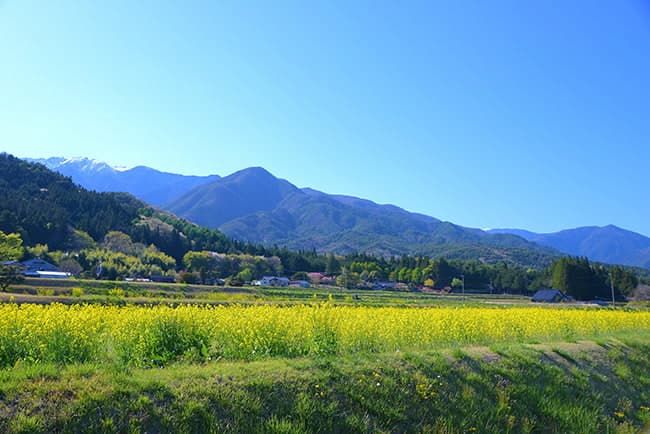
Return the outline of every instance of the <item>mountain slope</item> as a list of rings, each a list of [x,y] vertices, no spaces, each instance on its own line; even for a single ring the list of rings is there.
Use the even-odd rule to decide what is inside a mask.
[[[0,154],[0,229],[4,232],[19,232],[29,246],[38,243],[47,244],[52,248],[64,248],[71,229],[79,229],[88,233],[97,241],[109,230],[129,231],[132,225],[132,221],[138,217],[140,208],[145,207],[142,203],[128,194],[110,193],[97,193],[82,189],[63,176],[53,172],[41,165],[28,163],[5,154]]]
[[[147,245],[154,244],[161,250],[178,260],[189,250],[193,248],[221,251],[235,251],[243,247],[242,243],[232,241],[219,231],[200,228],[186,221],[156,210],[128,194],[89,191],[73,183],[70,179],[39,164],[28,162],[0,152],[0,231],[20,233],[26,245],[47,244],[51,250],[69,250],[75,239],[75,230],[85,231],[96,241],[101,241],[108,231],[116,230],[129,234],[134,241]]]
[[[188,176],[163,172],[144,166],[139,166],[128,169],[114,168],[105,163],[86,158],[71,158],[53,157],[45,159],[24,159],[27,161],[40,163],[51,169],[71,178],[75,182],[90,190],[101,192],[127,192],[152,205],[159,206],[172,201],[198,186],[220,178],[216,175],[204,176]]]
[[[543,234],[513,229],[496,229],[489,232],[515,234],[523,237],[530,241],[556,249],[561,252],[576,256],[584,256],[599,262],[611,263],[650,268],[650,238],[612,225],[602,227],[592,226],[565,230],[554,233]]]
[[[259,211],[269,211],[275,208],[284,198],[298,190],[295,186],[284,180],[277,179],[263,168],[255,167],[242,170],[224,178],[196,187],[177,200],[170,203],[165,206],[167,210],[206,227],[217,228],[222,224],[238,217]]]
[[[294,249],[307,249],[341,253],[362,252],[380,255],[423,254],[430,255],[445,255],[456,258],[480,258],[488,261],[503,260],[531,265],[548,262],[553,252],[513,235],[492,235],[476,229],[465,228],[427,216],[409,212],[392,205],[380,205],[370,201],[348,196],[330,195],[311,189],[300,189],[260,168],[250,168],[196,188],[180,199],[166,206],[167,210],[201,225],[216,228],[237,239],[268,245],[278,244]]]

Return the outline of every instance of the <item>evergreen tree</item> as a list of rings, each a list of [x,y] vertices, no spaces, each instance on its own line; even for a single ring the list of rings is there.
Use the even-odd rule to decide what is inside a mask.
[[[328,274],[334,274],[339,272],[340,270],[340,264],[339,262],[333,254],[329,254],[327,257],[325,272]]]

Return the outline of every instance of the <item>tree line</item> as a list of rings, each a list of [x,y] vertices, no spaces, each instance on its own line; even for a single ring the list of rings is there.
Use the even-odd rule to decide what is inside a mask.
[[[418,256],[406,256],[386,258],[363,254],[337,255],[312,252],[292,252],[282,248],[264,249],[260,254],[235,251],[220,252],[205,250],[186,252],[180,261],[162,251],[155,245],[136,242],[127,234],[119,231],[109,231],[101,242],[97,243],[87,234],[77,230],[78,245],[83,247],[75,251],[50,250],[48,245],[24,246],[20,234],[0,234],[0,260],[21,259],[32,257],[39,257],[58,265],[61,269],[81,277],[111,280],[157,276],[168,276],[179,282],[205,284],[213,284],[222,279],[233,285],[246,283],[266,275],[288,276],[297,279],[308,279],[308,272],[319,272],[335,277],[338,285],[349,288],[366,286],[385,281],[402,283],[410,290],[420,290],[424,288],[451,289],[458,288],[462,281],[467,289],[526,294],[542,288],[555,287],[580,300],[610,297],[612,282],[618,297],[630,295],[639,284],[639,279],[633,271],[625,267],[590,263],[586,258],[560,258],[547,268],[541,269],[527,268],[506,263],[488,264],[475,260],[466,261]],[[12,276],[4,266],[0,272]]]

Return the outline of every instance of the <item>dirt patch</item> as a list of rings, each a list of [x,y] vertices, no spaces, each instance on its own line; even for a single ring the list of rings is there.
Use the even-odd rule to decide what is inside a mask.
[[[466,355],[474,359],[481,360],[487,363],[493,363],[497,362],[501,360],[501,356],[488,347],[484,346],[471,346],[469,347],[464,347],[462,350]]]

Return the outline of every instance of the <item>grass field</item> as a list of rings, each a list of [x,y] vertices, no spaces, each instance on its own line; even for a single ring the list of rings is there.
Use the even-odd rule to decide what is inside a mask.
[[[284,305],[307,304],[317,304],[325,301],[346,305],[381,306],[427,306],[466,304],[498,303],[511,305],[529,304],[531,298],[517,295],[493,295],[469,294],[464,297],[454,294],[361,290],[349,290],[336,287],[320,286],[306,289],[298,288],[225,287],[145,282],[123,282],[71,279],[61,280],[27,278],[24,283],[11,287],[7,293],[0,293],[0,301],[11,301],[19,303],[52,303],[77,304],[81,303],[162,304],[210,304],[214,305],[243,304],[280,304]],[[119,298],[111,294],[116,287],[123,292]]]
[[[642,308],[599,308],[531,305],[524,297],[470,296],[342,290],[331,289],[211,288],[177,285],[87,281],[43,282],[31,280],[2,297],[15,302],[0,304],[0,432],[20,433],[71,432],[256,432],[301,433],[322,432],[549,433],[631,433],[650,428],[650,310]]]
[[[650,345],[647,335],[632,334],[594,341],[556,342],[534,345],[520,344],[460,347],[455,349],[313,358],[273,359],[251,362],[213,362],[205,364],[175,364],[162,369],[121,369],[95,364],[61,366],[50,364],[20,364],[11,369],[0,370],[0,432],[16,433],[39,432],[172,432],[193,433],[214,432],[305,433],[328,432],[390,433],[405,432],[452,433],[632,433],[650,427]]]

